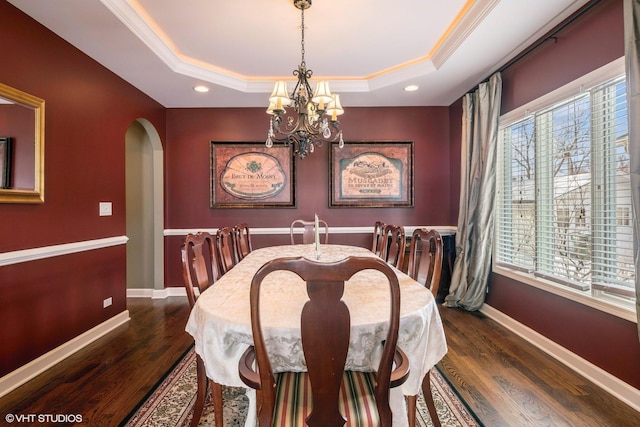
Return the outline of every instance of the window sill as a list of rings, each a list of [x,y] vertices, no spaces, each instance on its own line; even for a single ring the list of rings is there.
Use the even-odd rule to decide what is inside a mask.
[[[494,266],[493,272],[520,282],[582,304],[629,321],[634,323],[638,323],[634,302],[622,298],[618,298],[614,296],[604,295],[600,298],[593,297],[590,291],[581,291],[563,287],[547,280],[536,277],[530,274],[502,267]]]

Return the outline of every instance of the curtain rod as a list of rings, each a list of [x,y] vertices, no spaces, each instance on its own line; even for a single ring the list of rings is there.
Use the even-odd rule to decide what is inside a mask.
[[[534,50],[549,40],[554,40],[557,44],[557,39],[556,34],[564,29],[587,12],[602,0],[594,0],[575,12],[560,24],[543,36],[536,42],[528,48],[523,51],[497,70],[502,72],[509,68]]]
[[[575,12],[561,23],[552,29],[534,43],[510,60],[496,71],[489,74],[492,75],[496,72],[503,72],[525,57],[530,53],[548,41],[553,39],[556,44],[558,39],[556,36],[557,34],[575,21],[591,9],[596,5],[602,1],[600,0],[593,0]],[[479,84],[467,92],[468,93],[475,91],[478,88]],[[489,78],[488,77],[480,83],[487,82]]]

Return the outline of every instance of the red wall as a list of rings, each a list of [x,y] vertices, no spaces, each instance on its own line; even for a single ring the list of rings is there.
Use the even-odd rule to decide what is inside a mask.
[[[0,69],[0,81],[45,100],[45,203],[37,205],[17,204],[0,204],[0,253],[125,235],[125,132],[137,118],[146,118],[164,135],[164,108],[3,0],[0,4],[0,55],[6,62]],[[125,245],[0,267],[0,377],[112,317],[126,309]],[[99,201],[113,201],[113,217],[98,217]],[[113,306],[102,309],[102,300],[113,296]]]
[[[489,285],[488,304],[640,390],[640,346],[636,324],[540,290],[498,274],[491,274]],[[624,55],[623,21],[622,0],[603,0],[575,22],[557,34],[558,42],[549,41],[503,72],[503,89],[502,112],[507,112],[567,83]]]
[[[508,112],[572,81],[624,55],[624,45],[622,0],[602,0],[584,14],[555,35],[557,40],[550,39],[503,72],[502,114]]]
[[[2,294],[0,301],[0,337],[2,344],[0,354],[0,376],[36,358],[123,311],[126,305],[126,297],[123,273],[126,269],[125,245],[53,258],[0,267],[0,287]],[[109,297],[113,297],[113,305],[103,310],[102,300]]]
[[[186,229],[213,228],[245,221],[252,227],[288,227],[293,220],[299,218],[311,218],[315,212],[332,226],[371,226],[377,220],[408,225],[453,225],[456,221],[451,212],[450,200],[451,196],[450,175],[460,175],[457,169],[451,170],[449,124],[448,107],[422,107],[418,108],[348,108],[340,120],[346,143],[350,141],[414,141],[414,157],[415,207],[409,208],[329,208],[329,162],[328,147],[323,146],[303,160],[296,160],[297,208],[263,209],[213,209],[209,207],[209,159],[210,141],[264,142],[269,119],[263,108],[247,109],[168,109],[167,114],[166,176],[167,184],[166,229]],[[165,258],[167,275],[166,286],[179,286],[182,279],[179,260],[179,248],[182,236],[167,237]],[[265,240],[257,236],[258,246],[288,242],[288,236]],[[368,239],[361,238],[349,244],[369,245]],[[339,235],[331,238],[331,242],[346,243]]]

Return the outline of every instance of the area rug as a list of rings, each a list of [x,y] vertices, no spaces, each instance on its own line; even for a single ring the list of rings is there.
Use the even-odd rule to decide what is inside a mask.
[[[170,427],[185,427],[189,425],[196,394],[196,357],[192,348],[186,354],[132,414],[120,426],[133,427],[163,426]],[[477,418],[436,367],[431,373],[432,394],[442,426],[472,427],[483,425]],[[226,427],[243,427],[248,404],[243,388],[223,387],[223,398],[224,404],[223,415]],[[418,410],[417,425],[421,427],[433,427],[426,404],[420,394],[418,398]],[[214,427],[214,416],[211,402],[207,401],[199,426],[206,427]]]

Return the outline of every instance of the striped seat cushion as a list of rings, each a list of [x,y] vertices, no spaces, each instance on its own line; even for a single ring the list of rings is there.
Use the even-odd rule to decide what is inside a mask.
[[[341,413],[347,420],[345,427],[368,427],[380,425],[374,394],[374,373],[368,372],[345,371],[342,382],[339,398],[339,409]],[[272,426],[282,427],[305,426],[304,421],[312,409],[311,386],[307,372],[288,372],[276,375],[276,401]]]

